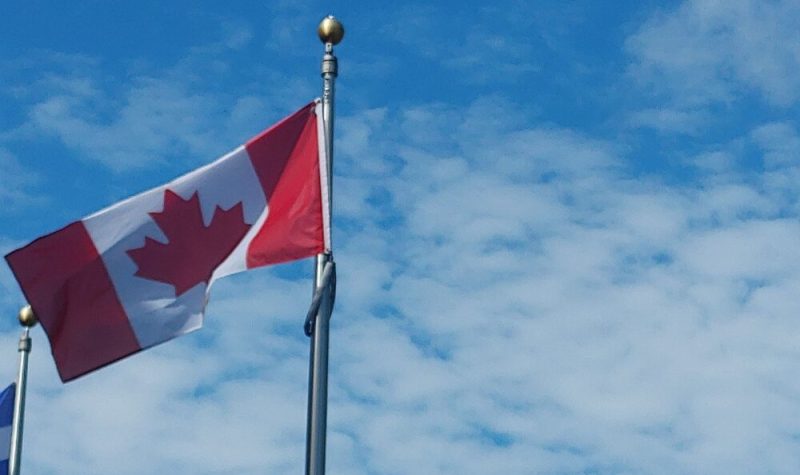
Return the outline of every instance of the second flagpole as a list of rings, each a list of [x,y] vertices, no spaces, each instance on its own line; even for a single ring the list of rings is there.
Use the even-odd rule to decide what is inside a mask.
[[[327,416],[328,357],[329,325],[333,304],[332,285],[323,282],[326,265],[332,265],[332,256],[326,253],[316,255],[314,287],[315,292],[323,286],[320,303],[313,322],[311,334],[308,411],[307,416],[306,475],[324,475],[325,471]],[[325,47],[325,51],[322,62],[323,94],[322,99],[322,111],[325,135],[325,147],[328,159],[327,169],[329,210],[332,210],[332,184],[334,101],[334,88],[338,70],[337,60],[332,47],[340,42],[344,34],[344,28],[338,20],[330,15],[323,19],[318,28],[318,34]]]
[[[24,423],[25,404],[27,380],[28,358],[31,348],[30,330],[37,322],[36,316],[30,306],[25,306],[19,311],[19,323],[25,328],[19,339],[19,347],[20,359],[15,394],[9,457],[9,475],[20,475],[22,443]]]

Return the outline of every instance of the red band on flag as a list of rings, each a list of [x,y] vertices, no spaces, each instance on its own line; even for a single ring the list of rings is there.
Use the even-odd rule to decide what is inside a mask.
[[[304,258],[324,251],[324,242],[320,185],[319,154],[315,109],[315,102],[307,106],[248,142],[245,146],[267,197],[269,211],[266,221],[250,243],[247,255],[247,266],[250,268]]]
[[[61,379],[66,382],[89,371],[108,364],[140,350],[139,344],[116,294],[107,271],[89,235],[81,222],[75,222],[58,231],[38,239],[6,256],[6,260],[14,272],[30,304],[48,336]]]

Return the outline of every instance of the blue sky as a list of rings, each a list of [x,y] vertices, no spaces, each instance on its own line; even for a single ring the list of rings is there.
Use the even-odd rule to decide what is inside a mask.
[[[798,124],[800,97],[800,4],[793,1],[708,0],[677,2],[392,2],[354,5],[347,2],[136,2],[13,2],[0,18],[0,250],[4,253],[60,226],[210,161],[320,94],[318,20],[330,11],[343,20],[348,34],[340,46],[335,155],[334,244],[339,270],[338,300],[332,324],[328,472],[348,474],[714,474],[797,473],[800,469],[800,292],[800,132]],[[310,296],[310,261],[224,278],[213,289],[204,329],[65,385],[60,384],[41,329],[35,329],[23,467],[29,474],[206,474],[297,473],[303,470],[308,344],[301,327]],[[14,376],[18,327],[12,318],[24,301],[7,267],[0,272],[0,349],[6,348],[0,374]]]

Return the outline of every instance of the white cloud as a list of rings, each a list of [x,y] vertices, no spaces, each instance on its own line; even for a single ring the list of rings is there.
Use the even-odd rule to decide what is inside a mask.
[[[648,127],[662,132],[673,133],[679,133],[691,135],[699,135],[704,128],[703,125],[708,119],[707,114],[701,111],[695,111],[679,110],[667,108],[641,110],[633,113],[628,120],[630,124],[635,127]]]
[[[688,0],[678,7],[653,16],[625,44],[635,60],[631,70],[635,77],[658,93],[668,93],[676,103],[685,107],[701,106],[713,102],[730,102],[749,92],[755,92],[773,105],[787,107],[797,102],[800,83],[795,72],[800,66],[800,40],[794,33],[800,17],[800,7],[794,0],[765,2],[750,0],[725,1],[705,0]]]
[[[4,202],[0,210],[0,215],[5,214],[13,214],[28,206],[33,204],[42,203],[45,199],[36,193],[36,186],[38,179],[37,174],[22,165],[19,161],[11,152],[0,146],[0,174],[3,178],[0,187],[0,201]]]
[[[385,177],[403,224],[390,233],[362,222],[359,234],[338,253],[343,268],[354,258],[357,268],[339,279],[346,312],[338,338],[343,339],[335,375],[346,413],[332,425],[364,453],[342,458],[364,460],[367,468],[355,472],[401,473],[410,467],[425,473],[489,473],[502,466],[512,473],[534,471],[664,473],[744,473],[770,470],[788,473],[799,464],[790,435],[797,425],[777,426],[782,414],[798,412],[790,394],[785,352],[797,355],[788,338],[773,340],[775,328],[792,328],[798,298],[777,304],[766,296],[784,294],[800,277],[796,252],[800,231],[793,219],[779,217],[784,198],[764,191],[762,183],[707,181],[699,187],[674,187],[652,179],[634,180],[621,168],[618,148],[567,130],[550,128],[511,130],[483,137],[480,149],[464,133],[448,139],[427,117],[452,117],[456,111],[436,106],[399,116],[410,139],[418,144],[400,152],[403,162],[399,175]],[[388,246],[362,247],[365,235],[390,240]],[[380,142],[381,123],[361,140]],[[442,129],[463,130],[464,122],[446,120]],[[360,216],[373,217],[365,200]]]
[[[769,193],[762,183],[738,181],[735,174],[683,188],[631,175],[624,167],[624,148],[566,129],[508,124],[484,102],[472,105],[497,125],[479,135],[468,111],[442,106],[371,110],[339,121],[342,130],[339,224],[335,233],[340,274],[331,348],[329,470],[339,473],[508,473],[548,472],[713,473],[791,472],[800,465],[792,434],[799,432],[793,362],[799,356],[792,336],[800,301],[794,290],[800,279],[797,214],[782,217],[783,195]],[[279,278],[280,270],[255,272],[223,281],[214,290],[205,329],[102,370],[66,386],[59,385],[40,332],[36,330],[27,434],[25,465],[35,473],[245,473],[302,471],[308,342],[300,330],[311,283]],[[289,272],[308,274],[308,262]],[[437,113],[453,120],[435,126]]]
[[[145,167],[164,161],[166,156],[185,155],[197,155],[210,149],[209,118],[214,107],[207,99],[191,93],[174,81],[150,78],[138,78],[130,87],[123,98],[124,103],[111,121],[96,116],[95,108],[113,101],[105,94],[101,93],[91,86],[79,93],[73,90],[66,89],[36,104],[31,111],[31,121],[38,129],[56,136],[67,146],[77,150],[81,155],[107,166],[116,171]],[[87,78],[68,82],[83,84],[88,83]]]
[[[24,299],[21,294],[19,287],[7,265],[3,262],[0,266],[0,308],[4,309],[9,317],[5,322],[12,322],[11,316],[16,317],[18,311],[24,304]],[[0,256],[4,256],[25,243],[10,239],[4,236],[0,236]]]
[[[37,79],[12,87],[27,116],[27,121],[0,136],[7,141],[16,141],[49,135],[55,137],[80,158],[101,164],[116,172],[145,169],[170,162],[185,164],[206,162],[256,133],[273,121],[314,97],[315,91],[309,89],[307,81],[286,80],[275,73],[256,68],[247,76],[234,68],[234,59],[226,58],[251,42],[251,32],[245,25],[225,24],[227,32],[223,41],[199,46],[188,51],[186,56],[166,68],[157,68],[130,60],[128,69],[121,79],[112,77],[101,62],[80,56],[72,58],[54,53],[41,53]],[[230,90],[215,90],[219,85],[208,77],[246,83],[237,90],[254,92],[235,95]],[[269,83],[281,84],[281,88],[265,91],[251,82],[263,80],[263,74],[276,76]]]
[[[765,152],[763,157],[764,165],[769,169],[773,169],[784,168],[788,166],[796,166],[800,165],[800,138],[792,123],[770,123],[759,127],[752,131],[752,136],[754,140]]]

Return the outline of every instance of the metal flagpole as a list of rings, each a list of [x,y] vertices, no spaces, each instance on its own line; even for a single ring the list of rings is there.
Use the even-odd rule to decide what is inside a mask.
[[[11,440],[9,458],[9,475],[19,475],[21,458],[25,403],[27,377],[28,359],[31,348],[30,328],[37,324],[37,319],[30,305],[21,308],[18,317],[20,324],[25,328],[19,339],[19,345],[20,359],[14,404]]]
[[[314,281],[316,313],[312,321],[306,323],[306,332],[311,337],[307,423],[306,458],[306,475],[325,475],[326,428],[327,420],[327,392],[329,325],[334,297],[331,276],[333,269],[332,255],[323,253],[316,256]],[[333,130],[334,116],[334,86],[337,73],[337,61],[332,47],[340,42],[344,34],[344,28],[338,20],[330,15],[322,20],[318,28],[318,34],[325,47],[321,70],[323,81],[322,111],[325,134],[325,146],[328,158],[328,168],[327,172],[329,200],[332,194]],[[332,203],[329,201],[329,210]]]

